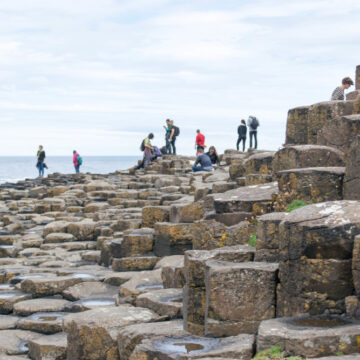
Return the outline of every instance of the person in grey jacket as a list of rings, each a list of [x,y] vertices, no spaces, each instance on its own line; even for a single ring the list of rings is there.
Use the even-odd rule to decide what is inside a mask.
[[[238,128],[238,133],[237,148],[238,152],[239,150],[239,146],[242,140],[243,142],[243,152],[245,151],[246,139],[247,134],[247,130],[246,123],[244,119],[242,119],[241,122],[240,126]]]
[[[255,116],[249,116],[247,123],[248,128],[249,126],[250,144],[250,148],[253,148],[253,137],[254,139],[254,148],[257,149],[257,129],[260,125],[259,121],[258,120]]]

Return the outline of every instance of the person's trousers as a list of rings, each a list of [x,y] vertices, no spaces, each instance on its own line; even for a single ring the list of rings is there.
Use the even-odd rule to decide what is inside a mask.
[[[194,172],[205,171],[210,171],[214,169],[211,167],[195,166],[194,165],[192,169]]]
[[[144,152],[144,168],[145,168],[151,163],[152,157],[152,153],[150,149],[148,148],[146,148]]]
[[[171,144],[173,154],[176,155],[176,145],[175,147],[176,138],[174,137],[170,142],[170,146]]]
[[[253,148],[253,137],[254,139],[254,148],[257,149],[257,131],[250,131],[250,148]]]
[[[166,138],[166,154],[171,154],[171,142],[169,138],[167,136]]]
[[[38,164],[39,176],[44,176],[44,164],[43,162],[39,162]]]
[[[75,172],[78,173],[80,172],[80,165],[73,166],[75,167]]]
[[[246,141],[246,137],[239,137],[237,141],[237,150],[239,150],[239,147],[241,143],[242,140],[243,142],[243,151],[242,149],[243,153],[245,151]]]
[[[168,138],[166,138],[166,148],[167,154],[174,154],[175,156],[176,152],[176,149],[175,144],[176,138],[171,139],[171,140]]]

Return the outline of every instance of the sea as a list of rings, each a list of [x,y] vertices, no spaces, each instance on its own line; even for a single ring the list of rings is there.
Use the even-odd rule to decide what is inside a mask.
[[[0,156],[0,183],[12,182],[12,183],[29,178],[36,178],[38,175],[38,171],[36,167],[36,158],[32,157],[18,156]],[[83,164],[81,167],[81,172],[99,174],[105,174],[120,170],[125,170],[136,165],[140,157],[138,156],[82,156],[83,160]],[[45,172],[45,176],[52,173],[70,174],[75,172],[72,161],[72,156],[50,156],[46,158],[46,163],[48,168]]]

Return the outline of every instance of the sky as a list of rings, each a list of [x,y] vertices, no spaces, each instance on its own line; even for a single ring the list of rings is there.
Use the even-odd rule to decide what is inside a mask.
[[[2,0],[0,6],[0,155],[34,155],[39,144],[43,144],[48,155],[68,155],[74,148],[84,155],[139,155],[140,142],[150,131],[156,135],[153,144],[160,146],[164,145],[164,123],[167,118],[173,119],[181,132],[177,140],[178,153],[194,154],[195,129],[200,129],[206,137],[206,145],[215,145],[219,152],[235,147],[240,119],[256,115],[261,123],[258,132],[260,148],[276,150],[284,143],[287,113],[290,108],[328,100],[333,90],[345,76],[354,77],[356,65],[360,64],[360,26],[360,0],[187,0]]]

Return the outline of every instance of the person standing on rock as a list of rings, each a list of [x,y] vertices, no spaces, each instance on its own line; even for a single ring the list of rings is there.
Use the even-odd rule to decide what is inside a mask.
[[[147,138],[144,139],[144,168],[146,169],[149,164],[151,163],[152,157],[153,156],[152,153],[153,149],[154,149],[151,143],[151,141],[154,137],[153,133],[150,133]]]
[[[43,177],[44,175],[44,169],[46,166],[45,161],[46,155],[42,145],[40,145],[37,154],[37,162],[36,166],[38,169],[39,173],[39,177]]]
[[[213,169],[213,165],[210,158],[207,154],[204,154],[204,149],[200,147],[199,146],[197,153],[198,153],[197,158],[194,165],[192,169],[194,172],[203,171],[212,171]]]
[[[166,132],[165,136],[166,144],[166,152],[167,154],[171,154],[172,152],[172,144],[174,136],[174,130],[172,122],[170,119],[167,119],[166,122],[166,126],[164,126],[164,128]],[[174,145],[173,146],[174,148]]]
[[[238,152],[239,150],[239,146],[241,142],[242,140],[243,142],[243,150],[242,150],[244,153],[246,144],[247,128],[246,123],[244,119],[243,120],[242,118],[241,123],[238,128],[238,133],[237,148]]]
[[[333,92],[331,97],[331,101],[333,101],[344,100],[345,98],[344,94],[345,90],[349,89],[354,84],[353,80],[349,77],[344,77],[346,78],[342,79],[342,85],[336,88]]]
[[[73,153],[73,162],[76,174],[77,173],[81,172],[80,171],[80,167],[82,164],[82,159],[80,155],[78,154],[76,150],[74,150]]]
[[[248,128],[249,126],[250,144],[250,148],[253,148],[253,138],[254,140],[254,148],[257,149],[257,129],[260,125],[259,121],[258,120],[255,116],[249,116],[247,123]]]
[[[199,129],[195,132],[197,133],[195,144],[195,149],[198,150],[201,148],[204,150],[206,146],[205,143],[205,136],[201,133]]]

